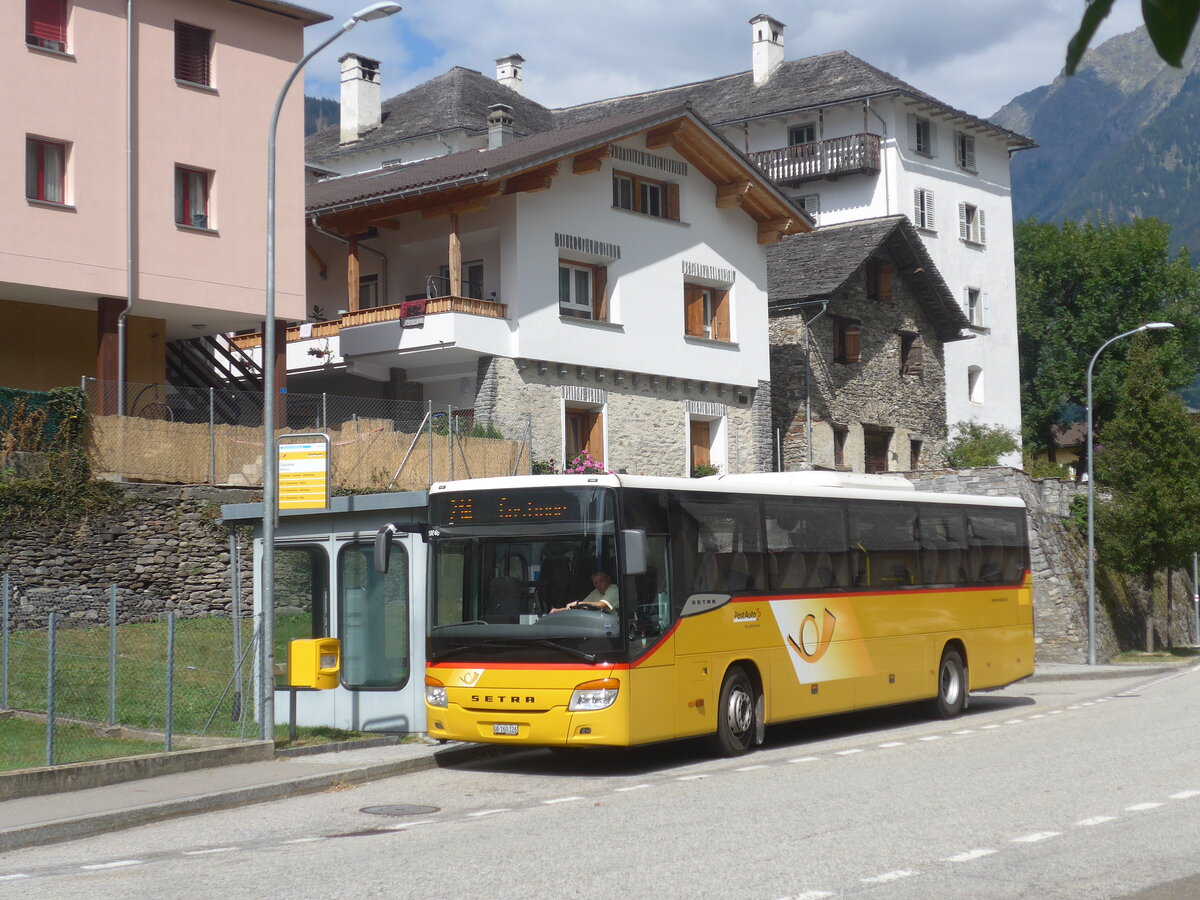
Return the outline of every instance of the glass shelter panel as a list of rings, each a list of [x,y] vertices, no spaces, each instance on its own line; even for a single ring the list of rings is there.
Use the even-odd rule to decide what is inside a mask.
[[[410,676],[409,595],[409,561],[406,549],[400,544],[393,544],[389,570],[385,575],[374,571],[373,544],[355,543],[344,546],[338,558],[339,614],[342,666],[342,683],[346,688],[369,689],[395,689],[405,686]]]

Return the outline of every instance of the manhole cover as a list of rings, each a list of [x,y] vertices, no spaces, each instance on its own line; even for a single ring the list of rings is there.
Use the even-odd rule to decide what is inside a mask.
[[[425,815],[439,812],[440,808],[434,806],[412,805],[379,805],[361,808],[361,812],[374,815],[394,817]]]

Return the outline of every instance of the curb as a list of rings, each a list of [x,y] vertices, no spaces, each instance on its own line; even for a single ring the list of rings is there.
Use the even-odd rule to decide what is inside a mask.
[[[1069,680],[1091,680],[1128,678],[1159,675],[1187,668],[1192,663],[1164,663],[1147,665],[1141,664],[1130,664],[1087,666],[1072,666],[1066,671],[1060,672],[1035,670],[1034,674],[1022,680],[1024,683]]]
[[[238,807],[322,791],[337,785],[362,783],[388,777],[473,761],[497,753],[493,746],[472,744],[438,751],[429,756],[350,768],[273,783],[233,789],[138,806],[111,812],[99,813],[0,830],[0,853],[26,847],[57,843],[147,824],[175,817]]]

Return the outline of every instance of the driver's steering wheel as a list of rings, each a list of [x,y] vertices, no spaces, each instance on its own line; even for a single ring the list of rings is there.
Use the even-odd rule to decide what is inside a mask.
[[[573,605],[573,609],[583,609],[595,611],[603,611],[604,608],[597,604],[578,602]]]

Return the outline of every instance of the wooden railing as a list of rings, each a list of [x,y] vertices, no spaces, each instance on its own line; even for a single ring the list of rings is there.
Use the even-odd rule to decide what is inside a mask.
[[[305,336],[301,337],[301,326],[292,326],[287,329],[286,338],[287,343],[337,336],[344,327],[399,320],[405,318],[401,311],[407,308],[411,316],[413,307],[408,302],[386,306],[376,307],[344,314],[340,319],[324,322],[312,323],[311,332]],[[507,319],[507,304],[486,300],[447,296],[425,301],[424,315],[456,312],[493,318]],[[262,345],[262,333],[248,333],[232,337],[231,341],[242,350],[257,349]]]
[[[881,138],[877,135],[866,133],[796,145],[783,148],[749,153],[749,157],[764,173],[777,182],[792,183],[849,174],[878,174],[881,168]]]

